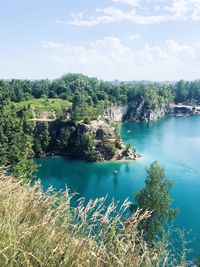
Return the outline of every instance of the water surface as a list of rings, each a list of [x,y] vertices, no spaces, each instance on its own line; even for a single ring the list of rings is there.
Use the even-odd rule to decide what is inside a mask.
[[[61,157],[47,158],[37,160],[41,165],[39,169],[39,177],[41,178],[44,189],[47,189],[51,185],[57,190],[63,189],[66,185],[73,192],[78,192],[81,197],[88,199],[107,196],[107,203],[113,198],[116,200],[122,201],[128,197],[133,200],[134,193],[141,189],[144,185],[144,181],[146,176],[145,167],[148,167],[152,161],[156,160],[165,167],[167,176],[175,181],[171,194],[173,200],[173,206],[177,207],[181,210],[177,219],[176,218],[175,226],[186,229],[186,231],[193,230],[188,238],[191,239],[196,238],[193,242],[194,255],[200,255],[200,159],[199,155],[200,151],[200,116],[192,116],[185,118],[181,117],[177,118],[173,117],[167,117],[159,121],[147,123],[123,123],[121,129],[121,133],[124,143],[131,143],[143,156],[142,160],[135,162],[130,161],[122,162],[88,163],[80,161],[72,161]]]

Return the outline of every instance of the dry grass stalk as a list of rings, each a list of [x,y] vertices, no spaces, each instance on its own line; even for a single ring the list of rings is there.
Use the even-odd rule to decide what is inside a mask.
[[[1,172],[0,177],[0,266],[11,266],[15,267],[22,266],[90,266],[94,267],[103,266],[162,266],[166,266],[166,261],[165,257],[148,248],[147,244],[142,240],[142,236],[137,230],[138,223],[142,220],[146,219],[150,216],[150,212],[146,212],[141,215],[141,211],[136,212],[128,221],[123,222],[123,217],[130,204],[127,200],[119,209],[113,201],[106,209],[104,203],[106,199],[102,198],[91,201],[85,206],[83,199],[80,199],[77,208],[71,208],[70,205],[71,196],[67,192],[61,195],[50,190],[46,193],[42,192],[39,183],[32,187],[28,185],[22,185],[11,177],[6,177]]]

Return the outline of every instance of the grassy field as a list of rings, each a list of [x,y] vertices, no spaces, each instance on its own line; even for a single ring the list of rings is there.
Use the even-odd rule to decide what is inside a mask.
[[[71,107],[71,103],[69,101],[60,99],[46,99],[43,98],[39,99],[34,99],[17,103],[15,102],[11,102],[9,106],[6,108],[11,112],[16,113],[20,113],[20,111],[25,110],[24,112],[25,112],[27,119],[32,119],[33,117],[33,110],[35,113],[36,117],[40,118],[41,117],[42,117],[44,112],[49,113],[49,116],[51,116],[50,112],[51,113],[55,112],[56,115],[60,114],[64,111]]]

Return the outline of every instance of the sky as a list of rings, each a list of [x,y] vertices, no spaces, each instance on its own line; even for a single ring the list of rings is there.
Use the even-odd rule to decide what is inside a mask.
[[[26,79],[51,79],[58,78],[65,73],[72,72],[80,73],[106,80],[121,80],[125,81],[136,80],[173,81],[182,79],[187,80],[200,79],[200,0],[27,0],[0,0],[0,79],[11,79],[15,78]]]

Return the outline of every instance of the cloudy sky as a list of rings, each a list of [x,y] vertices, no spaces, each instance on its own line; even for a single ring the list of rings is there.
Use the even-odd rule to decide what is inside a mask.
[[[191,80],[200,78],[200,0],[27,0],[0,0],[0,78],[56,78],[67,72],[79,72],[102,79],[109,80],[177,80],[182,79]]]

